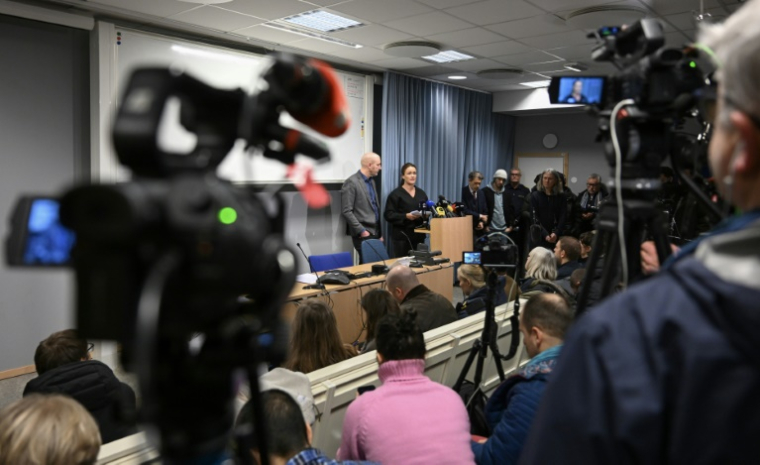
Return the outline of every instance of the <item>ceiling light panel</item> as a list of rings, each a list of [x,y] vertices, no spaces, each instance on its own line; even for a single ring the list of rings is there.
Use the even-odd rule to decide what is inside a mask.
[[[363,23],[344,17],[321,10],[314,10],[282,19],[282,21],[293,25],[322,32],[330,32],[341,31],[352,28],[358,27],[363,25]]]
[[[476,57],[462,53],[451,50],[452,51],[444,51],[434,55],[424,56],[422,57],[423,59],[437,63],[446,63],[463,61],[470,60],[474,59]]]

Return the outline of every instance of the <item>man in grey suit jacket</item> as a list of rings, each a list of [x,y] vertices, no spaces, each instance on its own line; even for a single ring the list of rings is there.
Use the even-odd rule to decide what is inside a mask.
[[[360,263],[364,263],[361,251],[361,245],[364,240],[372,238],[376,239],[381,238],[380,221],[380,201],[373,178],[381,171],[381,160],[378,154],[369,152],[362,156],[360,170],[346,179],[341,189],[342,213],[346,221],[348,233],[352,238],[354,247],[358,251],[360,258]]]

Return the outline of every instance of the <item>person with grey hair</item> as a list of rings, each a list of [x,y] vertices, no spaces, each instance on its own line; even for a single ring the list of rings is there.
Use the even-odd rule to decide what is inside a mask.
[[[563,235],[567,211],[566,199],[563,194],[564,188],[558,172],[552,169],[548,169],[543,172],[537,186],[537,190],[528,196],[523,208],[528,211],[534,220],[531,229],[531,247],[540,246],[553,250],[558,238]]]
[[[599,210],[601,204],[607,197],[601,189],[602,185],[602,180],[599,174],[593,173],[587,178],[586,190],[579,196],[580,218],[580,233],[591,231],[595,229],[594,221]]]
[[[464,206],[465,214],[473,216],[473,226],[476,235],[482,235],[485,231],[490,219],[488,215],[488,207],[486,198],[480,187],[484,178],[481,172],[477,171],[473,171],[468,174],[468,184],[462,187],[461,199]]]
[[[389,271],[386,277],[386,288],[400,304],[401,311],[414,310],[417,314],[417,323],[424,332],[439,327],[457,320],[457,314],[452,302],[441,295],[432,291],[420,283],[414,270],[397,262]]]
[[[715,109],[704,117],[714,117],[708,154],[711,171],[724,198],[743,213],[727,219],[709,233],[683,247],[663,263],[658,274],[600,303],[576,322],[564,345],[562,361],[553,372],[521,458],[522,463],[665,463],[757,463],[757,436],[760,430],[760,319],[758,315],[760,260],[760,27],[760,0],[750,0],[721,24],[701,25],[698,48],[710,51],[717,64],[717,94],[704,93],[703,107]]]

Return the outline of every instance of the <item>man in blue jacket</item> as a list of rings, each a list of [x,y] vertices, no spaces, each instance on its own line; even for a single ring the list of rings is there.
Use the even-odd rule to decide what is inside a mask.
[[[708,235],[687,245],[664,264],[658,275],[596,306],[576,324],[565,345],[561,359],[548,386],[520,462],[528,464],[543,463],[649,463],[757,463],[758,455],[757,439],[760,434],[760,219],[760,28],[760,0],[751,0],[721,25],[703,27],[700,34],[700,45],[711,50],[718,63],[718,89],[715,107],[708,161],[724,198],[745,213],[723,222]]]
[[[528,300],[520,317],[520,328],[527,354],[531,357],[530,362],[520,371],[503,382],[496,390],[487,403],[485,410],[485,415],[492,433],[488,439],[472,443],[477,465],[490,464],[512,464],[517,462],[542,395],[544,391],[549,373],[554,369],[566,332],[573,320],[573,314],[564,298],[556,294],[543,293],[536,295]]]

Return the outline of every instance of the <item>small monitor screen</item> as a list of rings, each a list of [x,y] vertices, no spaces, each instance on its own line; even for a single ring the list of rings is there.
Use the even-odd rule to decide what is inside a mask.
[[[605,79],[602,77],[568,77],[560,77],[559,83],[558,100],[556,103],[567,104],[599,104],[602,100]]]
[[[463,260],[464,264],[479,265],[481,264],[481,253],[479,252],[464,252],[463,256]]]
[[[62,225],[59,220],[59,203],[56,199],[44,198],[37,198],[32,200],[28,216],[26,240],[24,244],[23,263],[29,265],[61,265],[69,262],[71,251],[75,241],[75,236],[73,232]]]

